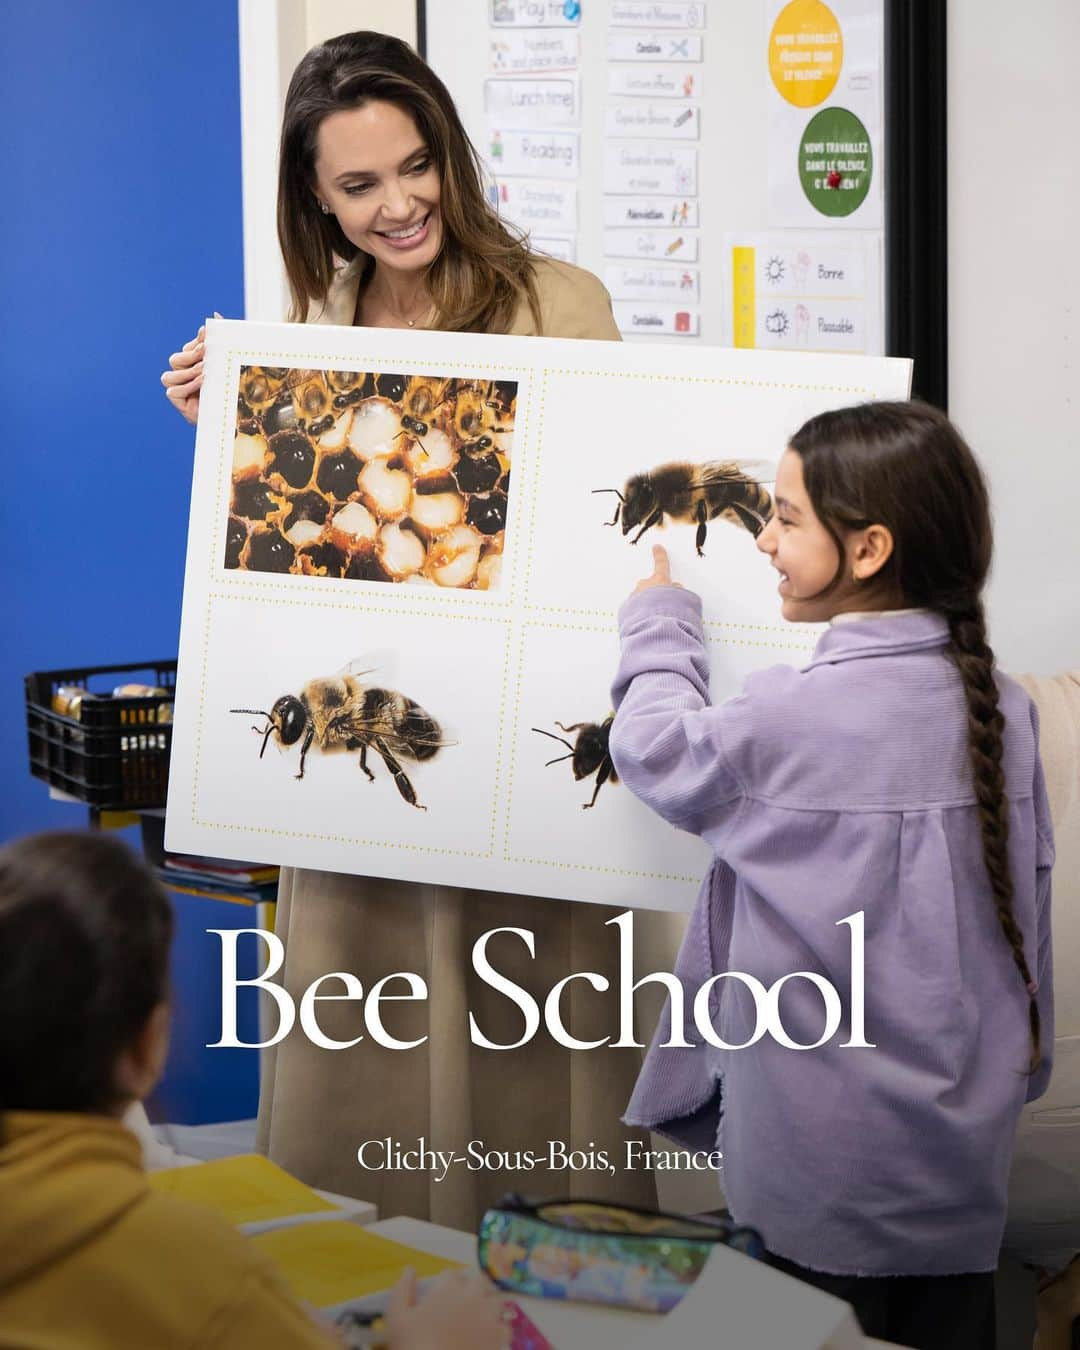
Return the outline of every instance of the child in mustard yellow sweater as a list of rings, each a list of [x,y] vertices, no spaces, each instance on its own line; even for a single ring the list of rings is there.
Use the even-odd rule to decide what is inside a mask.
[[[161,1074],[168,1041],[167,969],[173,917],[167,897],[151,873],[121,844],[99,833],[40,835],[0,849],[0,1325],[2,1346],[44,1350],[112,1350],[149,1346],[157,1350],[327,1350],[336,1340],[297,1304],[266,1259],[218,1216],[147,1185],[139,1142],[119,1121],[128,1104],[147,1096]],[[387,1343],[395,1350],[434,1350],[459,1346],[491,1350],[509,1343],[497,1291],[465,1277],[450,1278],[417,1303],[414,1279],[407,1276],[395,1291],[388,1316]]]

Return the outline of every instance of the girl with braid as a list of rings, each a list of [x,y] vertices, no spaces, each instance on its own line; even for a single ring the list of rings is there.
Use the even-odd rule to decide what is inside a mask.
[[[1019,686],[995,669],[980,599],[992,556],[987,488],[972,453],[943,413],[915,403],[878,403],[821,414],[798,430],[776,472],[776,510],[757,543],[776,570],[784,619],[828,623],[806,668],[775,667],[750,677],[742,694],[714,707],[708,698],[709,650],[698,596],[672,582],[665,552],[619,613],[622,647],[610,748],[619,778],[667,821],[706,838],[716,855],[688,927],[676,970],[685,993],[682,1024],[669,1004],[628,1108],[627,1121],[723,1154],[722,1186],[734,1218],[761,1231],[776,1267],[850,1301],[868,1334],[924,1349],[983,1350],[994,1345],[993,1277],[1004,1223],[1010,1155],[1020,1107],[1046,1090],[1053,1042],[1049,881],[1053,847],[1033,703]],[[710,984],[706,1031],[691,1017],[695,994]],[[862,924],[865,990],[852,990]],[[839,1026],[830,1016],[822,976],[840,996]],[[766,1001],[745,975],[776,991],[767,1025]]]

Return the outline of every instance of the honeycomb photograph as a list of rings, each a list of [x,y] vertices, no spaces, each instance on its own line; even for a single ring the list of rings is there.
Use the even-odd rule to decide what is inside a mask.
[[[481,590],[497,589],[504,543],[517,390],[517,383],[381,373],[246,366],[241,368],[224,564],[227,569]]]

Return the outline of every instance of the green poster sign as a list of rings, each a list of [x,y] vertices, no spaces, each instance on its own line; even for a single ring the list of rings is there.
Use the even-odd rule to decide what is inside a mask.
[[[807,125],[800,142],[798,169],[803,190],[813,207],[827,217],[849,216],[866,198],[872,178],[873,164],[870,137],[861,121],[852,113],[840,107],[828,107],[816,114]]]

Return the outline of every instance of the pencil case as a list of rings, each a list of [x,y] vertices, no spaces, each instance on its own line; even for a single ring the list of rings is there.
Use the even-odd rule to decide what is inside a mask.
[[[483,1214],[479,1229],[479,1265],[500,1287],[520,1294],[609,1305],[665,1313],[675,1306],[693,1283],[718,1244],[730,1246],[756,1259],[764,1254],[764,1245],[757,1231],[720,1218],[691,1218],[633,1207],[581,1200],[548,1201],[534,1204],[512,1194]]]

